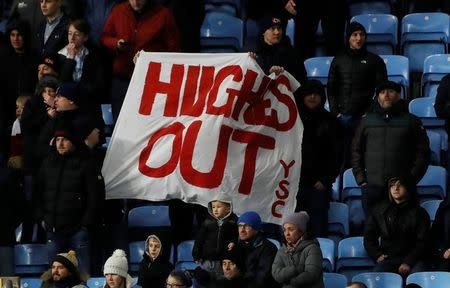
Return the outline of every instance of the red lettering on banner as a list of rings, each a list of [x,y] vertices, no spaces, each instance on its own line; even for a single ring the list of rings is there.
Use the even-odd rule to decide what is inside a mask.
[[[168,83],[160,81],[161,67],[161,63],[149,62],[144,88],[139,109],[139,113],[143,115],[150,115],[156,95],[159,93],[167,95],[165,108],[164,111],[164,116],[173,117],[177,115],[178,104],[179,102],[179,97],[184,75],[184,65],[178,64],[172,65],[170,82]]]
[[[189,183],[198,187],[207,188],[211,188],[218,187],[222,182],[222,181],[227,160],[229,141],[230,137],[233,131],[231,127],[224,125],[222,125],[219,137],[218,146],[213,166],[210,172],[201,172],[192,167],[192,162],[196,140],[198,136],[198,133],[203,122],[199,120],[194,122],[189,126],[185,136],[185,140],[183,142],[182,151],[180,161],[180,171],[183,178]]]
[[[248,144],[245,151],[244,162],[244,167],[240,185],[239,184],[238,192],[245,195],[249,195],[250,194],[255,172],[256,162],[257,153],[259,148],[263,148],[273,150],[275,147],[275,139],[271,137],[254,132],[237,130],[233,134],[232,139],[238,142],[244,143]]]
[[[224,67],[218,72],[214,80],[214,84],[208,96],[207,106],[206,113],[213,115],[223,115],[228,118],[231,113],[234,100],[239,94],[239,90],[229,88],[225,89],[228,94],[227,102],[220,107],[214,106],[214,104],[217,99],[218,90],[225,79],[232,75],[232,81],[239,83],[243,77],[242,68],[237,65],[233,65]]]
[[[278,131],[287,131],[291,129],[295,124],[298,115],[296,105],[294,100],[288,95],[282,93],[278,88],[279,84],[286,86],[289,91],[291,91],[290,82],[288,78],[284,75],[279,75],[275,81],[276,85],[271,85],[270,88],[271,91],[277,99],[287,107],[289,112],[287,113],[289,117],[285,123],[278,123],[277,111],[272,109],[271,117],[273,121],[269,122],[268,125],[274,128]]]
[[[290,183],[287,179],[289,172],[290,168],[295,164],[295,160],[292,160],[287,166],[284,161],[285,160],[280,160],[280,164],[283,166],[285,179],[281,180],[278,185],[280,190],[275,190],[275,195],[278,199],[273,203],[271,208],[271,212],[274,217],[281,218],[282,214],[278,212],[278,207],[284,207],[285,205],[285,201],[289,196],[289,191],[288,187]]]
[[[139,158],[139,171],[146,176],[151,177],[160,178],[171,174],[175,169],[177,165],[181,149],[182,139],[182,133],[184,128],[184,125],[178,122],[174,123],[161,129],[152,135],[152,136],[149,140],[147,145],[142,151]],[[172,146],[172,154],[169,160],[163,165],[159,167],[155,168],[150,167],[146,164],[150,156],[153,147],[156,142],[163,137],[169,135],[175,135]]]
[[[185,88],[181,108],[180,115],[185,115],[189,116],[198,117],[202,114],[205,106],[206,100],[207,95],[210,90],[214,81],[214,74],[215,68],[211,66],[205,66],[201,67],[201,74],[199,87],[198,92],[198,98],[196,102],[195,100],[197,89],[197,84],[199,76],[200,68],[199,66],[189,66],[188,71],[187,78],[185,86],[190,88]]]

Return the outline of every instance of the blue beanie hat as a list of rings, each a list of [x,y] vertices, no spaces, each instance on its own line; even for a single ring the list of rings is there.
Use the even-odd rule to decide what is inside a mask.
[[[73,82],[67,82],[60,84],[56,91],[56,94],[64,97],[71,101],[75,102],[75,104],[79,104],[80,100],[80,96],[79,87],[77,83]]]
[[[242,223],[246,224],[250,226],[254,229],[259,231],[260,229],[261,231],[262,222],[260,217],[259,214],[253,211],[249,211],[242,214],[239,218],[237,223],[239,224]]]

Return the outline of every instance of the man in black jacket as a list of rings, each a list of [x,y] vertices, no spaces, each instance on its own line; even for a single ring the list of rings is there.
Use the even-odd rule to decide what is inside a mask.
[[[401,177],[394,177],[388,181],[388,189],[389,201],[385,201],[376,205],[371,216],[367,220],[364,233],[364,245],[370,257],[375,261],[376,265],[373,270],[376,272],[391,272],[398,273],[406,277],[409,273],[419,272],[424,269],[424,260],[427,250],[430,220],[426,211],[415,201],[413,196],[415,184]]]
[[[380,200],[384,198],[383,188],[388,179],[397,176],[403,176],[415,183],[419,182],[425,173],[430,161],[429,141],[420,119],[409,113],[405,102],[400,99],[401,85],[391,81],[386,81],[378,86],[376,90],[377,97],[370,112],[363,117],[354,137],[352,145],[352,167],[357,183],[362,189],[362,201],[366,216],[370,211],[370,207]]]
[[[387,79],[387,71],[384,61],[379,56],[367,51],[366,44],[366,31],[363,25],[357,22],[353,22],[348,25],[347,36],[348,44],[346,49],[334,57],[330,67],[327,86],[327,94],[329,102],[330,111],[341,121],[345,128],[345,147],[350,147],[352,137],[361,117],[370,107],[376,86]],[[349,167],[350,150],[346,148],[344,154],[345,167]]]
[[[304,125],[302,148],[302,162],[299,191],[297,195],[298,203],[297,210],[306,210],[311,217],[311,231],[318,237],[327,237],[328,213],[329,203],[331,199],[331,192],[332,184],[339,172],[340,164],[339,154],[342,149],[342,127],[336,118],[324,108],[326,97],[324,88],[320,81],[314,80],[308,80],[297,90],[299,113]]]
[[[38,193],[37,216],[47,233],[47,243],[50,259],[63,250],[72,249],[76,250],[82,267],[87,270],[89,266],[88,234],[87,227],[95,223],[95,214],[98,196],[96,194],[97,175],[94,161],[83,150],[84,145],[81,140],[76,138],[70,129],[64,128],[55,130],[51,152],[42,164],[38,178]]]

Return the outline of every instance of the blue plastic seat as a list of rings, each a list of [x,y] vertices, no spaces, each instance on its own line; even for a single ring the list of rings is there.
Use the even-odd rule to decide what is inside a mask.
[[[435,98],[429,97],[423,97],[421,98],[417,98],[412,100],[409,104],[409,112],[415,115],[420,118],[421,118],[422,122],[425,127],[444,127],[446,120],[437,118],[434,107]]]
[[[20,288],[40,288],[41,284],[41,280],[39,277],[33,278],[35,277],[21,277],[20,280]]]
[[[210,12],[212,11],[225,13],[229,14],[233,16],[240,17],[242,16],[242,1],[240,0],[205,0],[205,10],[206,12]]]
[[[143,258],[145,246],[145,241],[135,241],[129,243],[129,269],[131,273],[135,273],[139,271],[139,265]]]
[[[289,19],[287,23],[286,30],[286,36],[288,36],[290,40],[290,42],[293,46],[295,43],[295,23],[294,19]]]
[[[414,283],[419,285],[423,288],[448,288],[450,281],[450,272],[440,272],[434,271],[432,272],[422,272],[414,273],[408,276],[406,280],[406,284]]]
[[[429,201],[425,201],[420,204],[427,212],[429,215],[432,224],[434,222],[437,210],[442,200],[427,200]]]
[[[16,244],[15,247],[15,274],[40,274],[46,270],[49,266],[48,259],[48,252],[46,244]]]
[[[104,133],[104,134],[108,136],[112,135],[114,123],[113,118],[111,104],[102,104],[101,107],[102,113],[102,117],[105,124]]]
[[[349,3],[349,8],[350,16],[352,17],[356,15],[366,14],[373,13],[386,14],[390,14],[392,9],[391,6],[391,0],[377,0],[373,1],[365,0],[367,1],[361,0],[350,0]]]
[[[361,230],[363,226],[365,219],[364,211],[363,211],[361,199],[362,197],[361,189],[356,182],[356,180],[352,172],[352,169],[348,169],[344,171],[343,178],[342,201],[348,205],[349,213],[349,221],[350,231]]]
[[[360,15],[357,15],[352,18],[350,22],[358,22],[364,26],[367,33],[366,44],[369,51],[379,55],[382,54],[395,54],[398,41],[397,30],[398,32],[398,20],[396,16],[388,14],[364,14]]]
[[[105,284],[106,280],[105,277],[92,277],[87,280],[87,286],[90,288],[103,288]]]
[[[368,255],[364,247],[363,242],[363,237],[350,237],[340,241],[338,247],[338,258],[336,264],[336,272],[343,274],[349,279],[358,274],[365,272],[370,272],[374,266],[374,262],[372,260]]]
[[[145,205],[147,206],[142,206],[134,208],[129,211],[128,218],[128,227],[167,227],[171,225],[169,217],[169,207],[166,205]]]
[[[427,130],[427,135],[429,139],[431,154],[431,164],[436,165],[441,165],[441,156],[442,144],[441,135],[435,131]]]
[[[335,244],[332,240],[324,238],[316,238],[319,242],[323,258],[323,267],[324,271],[331,272],[333,272],[335,267],[335,259],[334,261],[335,253]]]
[[[341,179],[340,175],[338,175],[335,180],[332,184],[332,201],[340,201],[341,197]]]
[[[449,15],[444,13],[415,13],[406,15],[402,20],[401,39],[402,54],[409,58],[410,62],[410,68],[412,72],[422,72],[425,58],[430,55],[447,53],[447,44],[449,36]]]
[[[194,246],[194,240],[188,240],[180,243],[177,247],[177,259],[175,267],[176,270],[180,269],[193,270],[197,267],[200,266],[196,263],[195,263],[192,255],[192,251]]]
[[[425,58],[423,66],[423,71],[422,80],[421,84],[423,97],[436,97],[437,88],[442,78],[446,75],[450,73],[450,54],[437,54],[435,55],[431,55]]]
[[[326,271],[323,275],[324,288],[343,288],[347,287],[347,279],[344,275],[336,273],[326,273]]]
[[[403,279],[399,274],[386,272],[369,272],[367,273],[362,273],[355,276],[352,279],[353,282],[360,282],[365,284],[369,288],[383,288],[387,287],[392,288],[403,288]]]
[[[427,170],[425,174],[422,178],[417,185],[417,191],[419,198],[423,201],[431,199],[435,199],[440,200],[445,198],[447,194],[446,191],[447,183],[446,178],[447,180],[446,169],[440,166],[429,165]]]
[[[388,79],[401,85],[402,87],[402,94],[403,98],[407,98],[409,86],[409,60],[407,57],[399,55],[379,55],[384,61],[387,69]]]
[[[267,238],[267,241],[268,239],[271,243],[272,242],[276,247],[278,251],[281,247],[281,244],[278,240],[271,238]]]
[[[331,63],[334,57],[330,57],[326,56],[324,57],[315,57],[307,59],[304,62],[305,68],[307,73],[308,79],[313,79],[321,81],[324,86],[326,86],[328,81],[328,76]]]
[[[328,232],[332,234],[338,235],[342,237],[349,235],[349,209],[347,204],[338,202],[330,202],[330,206],[328,212]]]
[[[203,24],[202,24],[200,33],[201,37],[200,43],[202,52],[236,52],[241,50],[243,46],[243,32],[244,28],[243,21],[238,18],[225,13],[217,12],[211,12],[206,14]]]

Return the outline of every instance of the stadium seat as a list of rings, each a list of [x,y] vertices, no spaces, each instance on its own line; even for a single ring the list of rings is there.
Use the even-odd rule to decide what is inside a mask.
[[[139,265],[143,258],[145,246],[145,241],[137,241],[133,242],[129,242],[129,266],[130,274],[138,273],[139,269]]]
[[[180,269],[193,270],[197,267],[199,266],[199,265],[195,263],[192,255],[192,251],[194,246],[194,240],[188,240],[180,243],[177,247],[177,260],[175,266],[176,270]]]
[[[306,59],[304,62],[305,68],[307,72],[308,79],[313,79],[321,81],[324,86],[326,86],[328,81],[328,75],[331,63],[333,59],[333,57],[314,57],[312,58]]]
[[[427,212],[429,215],[432,224],[434,222],[437,210],[442,200],[427,200],[429,201],[425,201],[420,204]]]
[[[338,175],[335,180],[332,184],[332,201],[340,201],[341,197],[341,187],[341,179],[340,175]]]
[[[106,136],[110,136],[112,135],[114,123],[113,118],[111,104],[102,104],[101,107],[103,120],[105,124],[104,132]]]
[[[427,130],[427,135],[430,143],[431,157],[431,164],[436,165],[441,165],[441,161],[442,145],[441,135],[435,131]]]
[[[407,57],[399,55],[379,55],[384,61],[387,69],[388,79],[401,85],[402,87],[402,94],[403,98],[407,98],[409,86],[409,61]]]
[[[450,54],[438,54],[434,55],[431,55],[425,58],[423,66],[423,72],[421,85],[422,87],[422,93],[423,97],[435,97],[437,92],[437,88],[442,78],[446,75],[450,73]]]
[[[370,272],[374,266],[374,262],[369,257],[364,247],[363,242],[363,237],[350,237],[340,241],[338,247],[338,256],[336,264],[336,272],[343,274],[349,279],[358,274],[365,272]]]
[[[105,284],[105,277],[92,277],[87,280],[87,286],[90,288],[103,288]]]
[[[49,265],[48,260],[48,253],[46,244],[16,244],[15,247],[15,274],[39,274],[43,273],[47,269]]]
[[[324,272],[323,275],[324,288],[345,288],[347,285],[347,279],[344,275],[336,273],[328,273]]]
[[[281,244],[278,240],[271,238],[267,238],[267,241],[268,239],[271,243],[272,242],[276,247],[278,251],[281,247]]]
[[[415,115],[420,118],[421,118],[422,122],[425,127],[444,127],[446,120],[437,118],[434,107],[435,98],[429,97],[422,97],[411,100],[409,104],[409,112]]]
[[[427,170],[425,174],[422,178],[417,185],[417,193],[422,203],[426,200],[435,199],[440,200],[445,198],[447,194],[446,191],[447,183],[446,182],[447,177],[446,173],[446,169],[440,166],[429,165]]]
[[[41,284],[41,279],[37,277],[35,278],[31,278],[23,277],[21,278],[20,279],[20,288],[40,288]],[[91,286],[90,288],[92,288]]]
[[[335,245],[334,241],[329,239],[323,238],[316,238],[319,242],[323,258],[323,267],[324,271],[331,272],[333,272],[335,267],[335,263],[334,259],[335,253]]]
[[[350,17],[363,14],[375,13],[386,14],[390,14],[392,9],[391,6],[391,1],[389,0],[377,0],[373,1],[366,0],[368,1],[360,0],[349,0],[349,7]]]
[[[200,34],[201,38],[200,43],[202,52],[209,52],[213,53],[216,52],[220,53],[229,52],[236,52],[241,50],[243,46],[243,32],[244,28],[243,21],[240,19],[231,15],[219,12],[211,12],[206,14],[203,24],[202,23]]]
[[[378,55],[383,54],[395,54],[398,41],[397,30],[398,32],[398,21],[396,16],[388,14],[364,14],[360,15],[357,15],[352,18],[350,22],[358,22],[362,24],[365,28],[367,33],[367,37],[366,44],[368,50]]]
[[[414,13],[406,15],[402,20],[401,37],[401,47],[403,55],[409,58],[410,62],[410,70],[413,72],[422,72],[425,58],[430,55],[447,53],[447,44],[449,36],[449,15],[444,13]]]
[[[291,44],[294,45],[295,37],[295,23],[294,19],[289,19],[287,23],[286,29],[286,33],[284,34],[289,37],[290,41]]]
[[[403,279],[399,274],[386,272],[369,272],[367,273],[362,273],[355,276],[352,279],[353,282],[360,282],[365,284],[369,288],[383,288],[387,287],[392,288],[403,288]]]
[[[348,170],[344,171],[343,178],[342,201],[348,205],[349,213],[349,223],[350,231],[361,230],[364,223],[365,217],[362,206],[361,197],[361,188],[357,184],[351,169],[346,169]]]
[[[237,17],[242,18],[243,14],[242,0],[205,0],[205,10],[207,13],[210,12],[217,12],[226,13]]]
[[[421,288],[448,288],[450,281],[450,272],[441,272],[433,271],[431,272],[422,272],[414,273],[409,275],[406,280],[406,284],[410,284],[412,283],[420,285]]]
[[[330,206],[328,212],[328,232],[331,234],[338,235],[342,237],[349,235],[349,210],[347,204],[343,203],[335,202],[330,202]]]
[[[128,227],[159,227],[166,226],[166,227],[171,225],[169,217],[169,207],[166,205],[145,205],[147,206],[142,206],[134,208],[129,211],[128,218]]]

